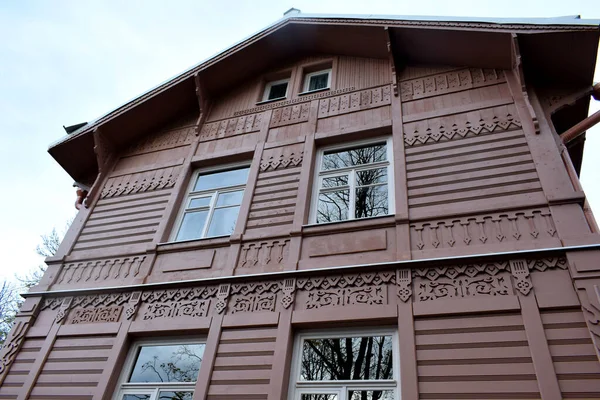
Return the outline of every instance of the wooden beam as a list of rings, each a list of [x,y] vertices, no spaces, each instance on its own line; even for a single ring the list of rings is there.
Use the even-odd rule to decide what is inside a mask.
[[[527,91],[521,55],[519,47],[517,34],[513,33],[511,34],[512,40],[512,51],[513,57],[512,62],[512,66],[516,76],[518,78],[522,93],[528,110],[533,123],[536,135],[540,133],[540,128],[538,119],[531,104]]]
[[[393,49],[394,47],[393,42],[393,38],[390,30],[387,26],[383,28],[386,30],[388,40],[387,43],[387,48],[389,60],[391,71],[392,86],[393,92],[395,97],[398,97],[398,82],[397,73],[396,62]]]

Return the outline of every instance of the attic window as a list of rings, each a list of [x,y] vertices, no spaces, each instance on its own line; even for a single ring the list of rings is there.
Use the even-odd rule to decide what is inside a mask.
[[[280,99],[284,99],[287,97],[287,93],[289,84],[289,77],[288,79],[284,79],[270,82],[266,83],[262,101],[270,101]]]
[[[327,69],[314,72],[307,73],[304,78],[304,82],[303,93],[309,92],[326,89],[330,88],[331,82],[331,69]]]

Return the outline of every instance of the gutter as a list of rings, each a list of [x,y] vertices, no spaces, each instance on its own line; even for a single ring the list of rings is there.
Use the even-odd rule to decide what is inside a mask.
[[[35,292],[28,292],[20,295],[25,298],[37,296],[65,296],[88,295],[109,292],[169,288],[199,284],[211,284],[269,278],[273,279],[313,275],[317,273],[329,273],[338,271],[349,272],[375,268],[407,266],[417,267],[421,265],[443,262],[452,262],[477,259],[487,260],[494,257],[511,258],[515,256],[523,256],[537,254],[600,249],[600,243],[595,244],[580,245],[560,247],[489,253],[444,257],[438,257],[413,260],[404,260],[389,262],[372,263],[342,266],[278,272],[274,272],[254,274],[220,277],[206,278],[167,282],[94,288]]]

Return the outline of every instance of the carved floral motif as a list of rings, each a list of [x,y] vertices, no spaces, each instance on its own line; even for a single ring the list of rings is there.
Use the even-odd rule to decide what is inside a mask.
[[[469,69],[457,70],[435,75],[401,82],[400,87],[401,97],[402,101],[408,101],[466,89],[505,81],[503,71],[498,69],[489,69],[471,68]]]
[[[319,101],[319,106],[318,117],[323,118],[357,111],[365,109],[369,109],[391,104],[391,88],[389,84],[384,86],[355,92],[325,99]]]
[[[275,311],[277,294],[281,292],[282,284],[278,281],[266,281],[264,282],[250,282],[242,284],[232,284],[231,287],[229,306],[230,313],[262,311]]]
[[[152,171],[142,172],[109,178],[101,192],[101,198],[110,198],[119,196],[139,193],[168,188],[172,188],[175,184],[180,172],[181,166],[173,166]]]
[[[122,311],[122,306],[112,306],[110,307],[101,307],[90,309],[76,309],[73,311],[73,315],[70,321],[71,324],[98,323],[118,322]]]
[[[130,257],[109,259],[69,263],[63,266],[57,279],[55,284],[63,284],[93,281],[100,281],[123,278],[130,276],[139,276],[140,268],[146,257],[141,255]]]
[[[205,300],[197,300],[173,302],[165,302],[149,304],[142,316],[142,320],[150,320],[158,318],[192,317],[204,317],[208,315],[210,304],[210,299]]]

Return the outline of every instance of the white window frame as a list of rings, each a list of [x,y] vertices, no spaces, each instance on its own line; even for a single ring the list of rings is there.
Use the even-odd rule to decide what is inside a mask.
[[[218,188],[195,192],[192,191],[200,174],[224,172],[235,169],[240,169],[245,167],[250,168],[250,162],[237,163],[198,169],[194,171],[188,185],[185,198],[182,203],[175,223],[173,227],[169,241],[179,243],[221,237],[227,237],[231,235],[206,236],[216,208],[216,202],[219,194],[243,190],[242,203],[246,193],[247,180],[243,185],[216,187]],[[177,240],[177,236],[182,224],[184,216],[191,200],[205,197],[211,197],[210,203],[208,207],[209,212],[202,233],[201,237],[192,239],[181,240]],[[221,208],[235,207],[233,206],[221,206]],[[239,213],[235,224],[239,218]]]
[[[395,215],[395,190],[393,147],[393,141],[391,136],[377,138],[336,145],[328,146],[318,149],[317,154],[317,159],[313,182],[311,207],[309,215],[309,224],[321,225],[364,220],[374,218],[380,218],[387,215],[359,218],[355,218],[355,200],[356,172],[358,171],[387,166],[388,211],[388,215]],[[319,195],[323,178],[340,176],[348,173],[350,197],[348,208],[348,219],[340,221],[326,222],[317,223]],[[377,144],[380,143],[386,143],[386,161],[337,169],[332,171],[321,171],[323,159],[325,152],[349,149]]]
[[[290,78],[287,78],[283,79],[274,81],[270,81],[265,84],[265,86],[262,98],[262,102],[270,101],[274,101],[284,99],[286,99],[288,95],[290,86]],[[281,84],[283,83],[287,83],[286,91],[285,96],[271,99],[268,99],[271,87],[275,85]]]
[[[125,361],[123,368],[119,377],[117,389],[112,400],[121,400],[125,394],[150,394],[149,400],[158,400],[158,391],[189,391],[194,392],[197,381],[191,382],[175,382],[163,383],[159,382],[147,383],[129,383],[127,381],[135,365],[139,349],[144,346],[177,345],[204,344],[206,347],[206,339],[202,337],[198,339],[178,339],[174,338],[158,339],[144,339],[136,341],[130,348]]]
[[[331,88],[332,72],[332,68],[329,68],[325,69],[309,73],[304,74],[303,90],[301,94],[330,89]],[[309,88],[310,78],[317,75],[325,74],[326,73],[328,74],[327,87],[318,89],[311,90],[307,89]]]
[[[394,390],[394,400],[400,400],[400,364],[397,328],[376,328],[372,329],[336,329],[302,332],[296,335],[294,341],[288,400],[301,400],[301,394],[338,394],[338,400],[350,400],[346,397],[349,390]],[[392,357],[393,379],[387,380],[346,380],[313,382],[315,381],[300,381],[302,353],[302,347],[304,339],[315,339],[357,337],[362,336],[391,336],[392,344]]]

